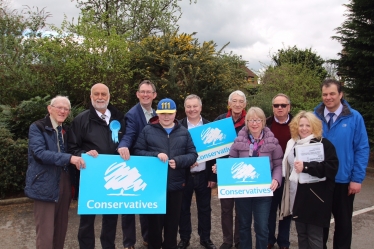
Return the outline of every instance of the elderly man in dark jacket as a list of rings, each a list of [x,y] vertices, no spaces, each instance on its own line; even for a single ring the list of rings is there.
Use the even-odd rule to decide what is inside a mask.
[[[29,132],[28,168],[26,174],[26,181],[25,194],[30,198],[34,199],[34,216],[36,228],[36,249],[47,249],[51,248],[62,249],[64,245],[68,222],[68,211],[71,199],[71,186],[69,176],[69,164],[74,164],[77,168],[84,167],[84,161],[79,157],[65,153],[66,129],[62,124],[70,113],[70,102],[67,97],[59,96],[55,96],[48,107],[49,115],[42,119],[31,124]]]
[[[96,83],[91,89],[91,104],[90,109],[86,110],[81,113],[74,119],[70,130],[68,142],[70,152],[75,155],[79,156],[83,153],[96,157],[100,154],[117,154],[117,146],[123,135],[125,130],[125,125],[124,114],[119,111],[113,106],[109,104],[110,96],[109,90],[107,86],[101,83]],[[95,240],[94,227],[95,215],[81,215],[78,234],[79,245],[81,249],[95,249]],[[115,249],[115,238],[118,215],[103,215],[102,222],[102,228],[100,237],[102,248]]]
[[[142,130],[134,147],[134,155],[158,157],[163,162],[168,161],[167,187],[166,208],[166,214],[157,214],[148,216],[149,226],[148,249],[173,248],[177,248],[177,239],[178,225],[186,176],[186,169],[196,162],[197,158],[196,150],[189,132],[175,119],[176,113],[176,106],[174,101],[170,99],[163,99],[158,104],[157,112],[158,116],[154,117],[150,120],[150,125],[148,125]],[[164,240],[161,238],[164,230]]]

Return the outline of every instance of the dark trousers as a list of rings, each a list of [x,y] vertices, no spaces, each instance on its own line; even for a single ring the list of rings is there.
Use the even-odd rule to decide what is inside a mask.
[[[276,228],[276,221],[278,208],[280,210],[284,186],[284,177],[280,188],[276,189],[273,194],[270,212],[269,214],[268,229],[269,229],[268,244],[273,245],[277,243],[279,247],[290,247],[289,235],[290,237],[290,229],[292,217],[291,215],[283,219],[278,221],[278,233],[277,237],[275,236]]]
[[[353,204],[355,195],[348,195],[348,189],[349,183],[344,184],[336,183],[334,191],[333,200],[332,213],[334,217],[335,228],[333,242],[333,249],[351,249],[352,233],[352,224]],[[329,227],[325,228],[324,227],[323,246],[326,249],[327,247],[326,243],[327,243],[329,232]]]
[[[59,198],[57,203],[51,202],[47,202],[35,200],[34,203],[34,217],[36,229],[36,249],[48,249],[52,248],[57,249],[63,249],[68,223],[68,212],[70,204],[71,198],[70,177],[68,173],[62,170],[59,185]]]
[[[136,242],[136,228],[135,215],[133,214],[123,214],[121,218],[123,238],[123,246],[126,247],[134,246]],[[143,239],[143,241],[148,242],[148,224],[147,215],[139,215],[139,217],[141,228],[141,232]]]
[[[96,215],[80,215],[80,221],[78,235],[78,240],[80,249],[95,249],[95,243],[94,224]],[[115,242],[116,230],[118,215],[102,215],[102,226],[100,238],[101,244],[103,249],[115,249]]]
[[[188,180],[183,192],[182,206],[180,218],[179,223],[179,230],[180,238],[184,240],[190,240],[192,231],[191,218],[191,210],[190,210],[193,193],[195,190],[195,195],[196,199],[198,216],[198,232],[201,241],[210,240],[211,222],[211,188],[207,187],[208,183],[205,172],[206,171],[195,174],[188,174]]]
[[[250,197],[248,198],[235,198],[235,202],[237,209],[240,227],[240,248],[252,248],[252,236],[251,232],[252,222],[252,215],[254,220],[254,226],[256,241],[256,249],[267,249],[268,229],[268,221],[272,197]]]
[[[225,199],[220,199],[221,207],[221,222],[223,237],[223,242],[229,244],[233,244],[233,242],[238,245],[239,241],[239,223],[237,214],[237,210],[235,213],[235,221],[233,221],[234,212],[235,200],[234,198],[223,198]]]
[[[297,232],[298,238],[298,248],[303,249],[321,249],[323,246],[323,227],[318,226],[310,224],[299,222],[296,221],[295,224]]]
[[[148,249],[161,249],[159,248],[168,249],[173,249],[177,248],[177,240],[178,226],[181,208],[183,193],[183,191],[173,191],[171,192],[167,192],[166,209],[166,214],[152,214],[148,215],[149,228],[148,245]],[[164,235],[164,241],[162,238],[162,232]]]

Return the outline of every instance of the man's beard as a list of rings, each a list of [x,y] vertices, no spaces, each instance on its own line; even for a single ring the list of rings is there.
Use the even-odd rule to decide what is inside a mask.
[[[97,101],[92,101],[92,103],[93,107],[97,110],[106,110],[109,103],[109,101],[106,101],[98,103]]]

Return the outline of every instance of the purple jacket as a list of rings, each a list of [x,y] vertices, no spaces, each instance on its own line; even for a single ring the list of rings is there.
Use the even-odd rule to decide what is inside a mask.
[[[263,129],[264,133],[264,143],[261,147],[259,152],[259,156],[268,156],[270,160],[271,171],[272,173],[272,179],[278,180],[278,189],[282,182],[282,164],[283,152],[281,147],[278,141],[274,136],[274,134],[266,127]],[[238,135],[230,149],[229,156],[234,158],[245,157],[249,157],[249,149],[250,141],[248,137],[249,132],[247,126],[245,126],[239,131]]]

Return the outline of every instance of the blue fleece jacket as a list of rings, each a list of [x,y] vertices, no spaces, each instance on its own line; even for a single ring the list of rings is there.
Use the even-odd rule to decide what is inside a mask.
[[[364,180],[370,152],[367,133],[363,118],[360,113],[350,107],[347,101],[342,100],[343,109],[342,112],[330,128],[330,130],[324,116],[324,111],[325,105],[322,103],[317,106],[314,110],[317,117],[322,120],[323,130],[323,136],[332,142],[335,147],[339,161],[339,165],[338,172],[335,179],[335,183],[346,183],[353,182],[360,183]]]

